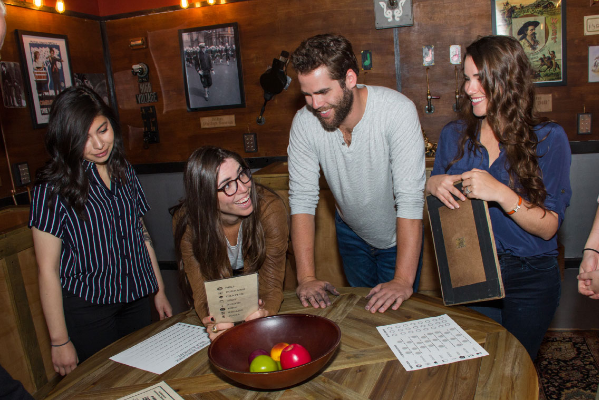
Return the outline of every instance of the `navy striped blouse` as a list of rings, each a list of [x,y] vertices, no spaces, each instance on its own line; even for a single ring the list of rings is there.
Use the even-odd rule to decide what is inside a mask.
[[[126,172],[127,183],[123,185],[113,180],[109,190],[103,182],[94,163],[83,161],[90,184],[89,195],[85,207],[86,220],[81,220],[72,208],[66,206],[64,200],[58,195],[52,208],[48,208],[48,200],[52,193],[52,186],[48,184],[36,185],[33,194],[29,225],[62,239],[62,245],[60,263],[60,278],[63,289],[95,304],[128,303],[143,297],[158,290],[158,285],[144,240],[140,219],[149,209],[143,190],[132,167],[128,163]]]

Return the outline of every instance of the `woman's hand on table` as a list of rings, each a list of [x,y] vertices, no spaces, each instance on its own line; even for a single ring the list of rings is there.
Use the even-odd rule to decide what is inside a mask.
[[[265,309],[264,308],[264,304],[263,300],[259,299],[259,309],[248,316],[245,319],[246,322],[251,320],[260,318],[265,317],[269,315],[269,312]]]
[[[154,303],[159,316],[161,320],[172,316],[172,308],[165,294],[161,290],[155,294],[154,299]]]
[[[234,326],[234,323],[215,323],[213,316],[209,316],[204,318],[202,322],[206,328],[209,335],[211,341],[224,332]],[[268,311],[264,307],[264,302],[259,298],[259,309],[251,314],[247,317],[245,319],[246,322],[251,320],[260,318],[265,317],[269,315]]]
[[[52,347],[52,351],[51,351],[54,370],[62,376],[66,375],[73,371],[77,366],[78,362],[79,362],[75,347],[70,340],[68,343],[62,346],[56,347]]]
[[[332,304],[327,294],[327,291],[335,295],[339,295],[339,293],[333,285],[326,281],[319,280],[315,279],[308,280],[299,284],[296,290],[296,294],[304,307],[308,307],[311,305],[315,308],[325,308]]]
[[[202,323],[206,328],[207,332],[209,335],[209,339],[212,341],[221,334],[228,329],[232,328],[235,324],[226,322],[219,323],[215,323],[213,316],[210,315],[202,319]]]
[[[455,209],[459,208],[459,205],[452,195],[453,194],[461,200],[465,202],[466,198],[463,193],[458,190],[454,185],[454,184],[462,179],[461,175],[434,175],[429,178],[426,185],[426,192],[436,197],[450,209]]]
[[[412,285],[395,279],[385,283],[379,284],[372,289],[366,297],[369,301],[365,307],[366,310],[372,313],[378,312],[383,313],[390,307],[394,310],[397,310],[403,302],[409,299],[413,293]]]

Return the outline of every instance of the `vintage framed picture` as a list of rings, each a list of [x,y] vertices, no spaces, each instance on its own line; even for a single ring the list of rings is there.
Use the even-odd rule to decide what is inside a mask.
[[[21,70],[19,63],[11,62],[0,62],[3,104],[7,108],[26,108],[25,92]]]
[[[566,0],[545,0],[541,2],[534,0],[513,0],[509,2],[502,0],[491,0],[492,6],[493,34],[505,35],[517,38],[522,45],[528,57],[535,72],[534,82],[537,86],[555,86],[566,85]]]
[[[30,108],[34,128],[44,127],[48,122],[50,109],[55,98],[64,89],[73,85],[72,73],[67,36],[53,34],[15,30],[16,37],[20,48],[24,80],[27,86]]]
[[[180,48],[186,98],[188,111],[196,111],[246,107],[240,53],[238,23],[217,25],[179,30]]]
[[[588,46],[588,82],[599,82],[599,46]]]

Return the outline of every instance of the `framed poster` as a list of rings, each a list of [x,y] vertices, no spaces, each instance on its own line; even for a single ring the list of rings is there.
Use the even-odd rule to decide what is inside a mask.
[[[26,108],[25,92],[19,63],[10,62],[0,62],[3,105],[7,108]]]
[[[599,82],[599,46],[588,46],[588,82]]]
[[[225,24],[179,30],[180,49],[184,80],[185,91],[188,111],[196,111],[246,107],[240,53],[238,27],[237,23]]]
[[[50,109],[55,98],[61,91],[73,85],[70,57],[68,47],[67,36],[53,34],[15,30],[21,54],[23,73],[27,87],[32,120],[34,128],[44,127],[48,122]]]
[[[535,73],[534,81],[537,86],[551,86],[566,85],[566,17],[565,12],[566,0],[513,0],[509,2],[502,0],[491,0],[492,4],[493,34],[505,35],[517,38],[527,54]]]

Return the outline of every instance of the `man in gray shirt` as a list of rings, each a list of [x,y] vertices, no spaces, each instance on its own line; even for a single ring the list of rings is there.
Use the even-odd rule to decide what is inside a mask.
[[[319,194],[319,171],[321,167],[336,201],[336,226],[338,243],[346,276],[351,286],[371,287],[366,310],[383,312],[390,307],[396,309],[413,294],[421,250],[425,175],[424,144],[417,112],[412,102],[400,93],[384,87],[357,85],[358,65],[350,43],[345,37],[326,34],[307,39],[293,52],[292,61],[307,105],[297,112],[292,125],[288,150],[290,183],[289,197],[292,217],[291,234],[297,264],[298,282],[297,294],[304,306],[325,307],[331,304],[326,292],[338,293],[329,282],[318,280],[315,275],[314,248],[315,229],[314,216]]]

